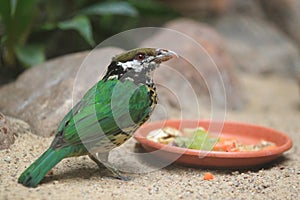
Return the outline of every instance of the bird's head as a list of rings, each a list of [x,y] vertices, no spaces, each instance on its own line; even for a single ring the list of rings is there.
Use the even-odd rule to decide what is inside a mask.
[[[120,54],[113,57],[112,61],[108,68],[106,75],[105,74],[104,79],[108,80],[110,79],[131,80],[137,83],[141,83],[152,84],[151,72],[155,70],[161,63],[170,59],[177,56],[177,54],[171,51],[163,49],[151,48],[137,48]]]

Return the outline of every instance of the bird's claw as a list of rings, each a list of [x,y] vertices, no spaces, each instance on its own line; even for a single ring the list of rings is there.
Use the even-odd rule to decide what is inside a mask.
[[[118,178],[120,180],[124,181],[128,181],[132,180],[132,178],[127,176],[124,176],[120,174],[118,174],[116,178]]]

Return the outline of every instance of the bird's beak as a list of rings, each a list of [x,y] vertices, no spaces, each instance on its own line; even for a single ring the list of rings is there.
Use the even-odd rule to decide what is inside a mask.
[[[175,57],[178,58],[178,55],[174,52],[169,50],[161,49],[157,49],[156,51],[155,62],[158,62],[159,63],[167,61]]]

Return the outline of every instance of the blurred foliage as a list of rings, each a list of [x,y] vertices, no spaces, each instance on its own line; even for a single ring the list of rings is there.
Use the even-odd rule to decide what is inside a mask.
[[[169,19],[176,17],[178,14],[159,2],[154,0],[129,0],[127,1],[113,0],[100,1],[90,0],[0,0],[0,58],[1,66],[12,69],[17,68],[22,69],[33,66],[42,62],[46,59],[67,53],[85,50],[93,47],[108,37],[122,31],[141,26],[155,26],[160,25]]]

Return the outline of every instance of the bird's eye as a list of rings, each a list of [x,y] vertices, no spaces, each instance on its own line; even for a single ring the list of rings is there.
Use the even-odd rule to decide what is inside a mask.
[[[145,57],[146,57],[144,53],[140,53],[136,54],[135,58],[136,60],[140,60],[140,61],[145,59]]]

